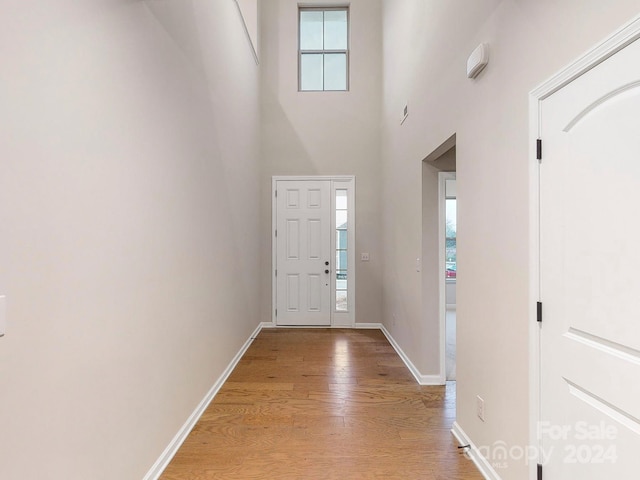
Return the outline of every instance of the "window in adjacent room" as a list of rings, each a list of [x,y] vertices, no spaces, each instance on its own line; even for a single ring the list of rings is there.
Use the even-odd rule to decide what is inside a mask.
[[[299,91],[348,91],[348,66],[349,62],[348,39],[348,7],[337,7],[333,8],[299,8]]]
[[[445,243],[446,247],[445,255],[446,269],[445,275],[447,280],[453,280],[457,278],[457,202],[455,190],[456,179],[447,179],[445,185],[445,192],[446,197],[445,210],[446,227],[445,225],[446,237]]]

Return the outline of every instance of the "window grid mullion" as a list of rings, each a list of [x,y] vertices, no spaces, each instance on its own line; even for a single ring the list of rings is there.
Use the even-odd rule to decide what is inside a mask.
[[[347,54],[348,50],[340,49],[342,50],[300,50],[301,55],[302,54]]]

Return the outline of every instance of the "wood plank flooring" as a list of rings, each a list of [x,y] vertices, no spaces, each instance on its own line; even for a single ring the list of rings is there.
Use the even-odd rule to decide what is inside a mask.
[[[470,460],[463,455],[450,431],[455,413],[455,384],[439,387],[419,386],[393,348],[379,330],[296,329],[267,329],[259,334],[163,474],[161,480],[258,479],[377,479],[479,480],[483,478]]]

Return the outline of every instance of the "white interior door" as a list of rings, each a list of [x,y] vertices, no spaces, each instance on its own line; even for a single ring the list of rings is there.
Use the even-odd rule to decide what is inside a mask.
[[[331,324],[331,232],[331,180],[305,181],[277,181],[276,242],[276,283],[276,321],[278,325],[309,325],[318,326]]]
[[[543,310],[540,341],[540,435],[544,464],[544,480],[636,479],[640,470],[640,115],[640,41],[636,41],[556,92],[541,102],[541,136],[543,143],[543,158],[540,169],[540,294]]]

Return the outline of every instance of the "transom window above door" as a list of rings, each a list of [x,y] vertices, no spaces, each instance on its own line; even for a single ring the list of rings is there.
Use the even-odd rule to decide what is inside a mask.
[[[349,61],[348,38],[348,7],[335,7],[331,8],[299,8],[299,91],[348,91],[348,65]]]

